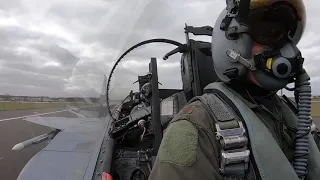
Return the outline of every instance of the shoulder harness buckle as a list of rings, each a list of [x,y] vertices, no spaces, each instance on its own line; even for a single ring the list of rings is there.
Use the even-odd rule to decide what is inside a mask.
[[[216,123],[216,137],[220,144],[221,150],[220,171],[223,175],[228,176],[230,175],[239,179],[244,178],[245,176],[245,172],[248,168],[249,159],[250,151],[247,149],[248,139],[245,135],[245,129],[243,126],[242,122],[238,121],[239,127],[232,128],[226,129],[221,129],[219,123]]]
[[[209,93],[211,94],[206,94],[194,98],[190,101],[200,100],[211,116],[215,122],[216,133],[216,138],[219,143],[221,151],[220,158],[220,172],[225,179],[231,178],[241,180],[245,178],[245,173],[248,168],[250,151],[247,146],[248,144],[248,139],[245,128],[241,120],[236,115],[232,109],[224,102],[220,99],[218,95]]]

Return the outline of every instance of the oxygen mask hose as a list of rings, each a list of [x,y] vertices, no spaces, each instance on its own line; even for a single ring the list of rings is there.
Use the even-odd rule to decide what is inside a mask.
[[[294,168],[300,180],[304,180],[307,173],[308,159],[309,150],[308,143],[308,136],[311,130],[311,122],[310,118],[311,112],[311,91],[310,78],[306,71],[303,68],[301,75],[296,79],[296,83],[298,99],[297,105],[298,107],[298,117],[296,137],[295,154],[293,165]]]

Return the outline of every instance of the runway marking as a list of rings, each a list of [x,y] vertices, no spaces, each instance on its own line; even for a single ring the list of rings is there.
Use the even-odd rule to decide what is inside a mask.
[[[85,116],[81,114],[76,112],[69,109],[68,111],[71,113],[75,114],[77,116],[83,118],[87,118]]]
[[[30,117],[42,115],[50,114],[54,114],[55,113],[69,111],[67,110],[59,110],[61,111],[57,111],[44,113],[37,114],[24,116],[18,117],[8,118],[4,119],[0,119],[0,122],[6,121],[10,120],[19,119]]]
[[[0,122],[5,121],[13,120],[16,119],[20,119],[29,117],[38,116],[49,114],[52,114],[60,112],[65,112],[70,110],[68,109],[64,109],[66,110],[56,111],[50,112],[37,114],[24,116],[10,118],[4,119],[0,119]],[[76,107],[80,109],[82,108],[93,107],[100,106],[98,105],[93,105],[95,106],[90,106]],[[33,113],[35,113],[34,111]]]
[[[0,122],[11,120],[20,119],[30,117],[37,116],[41,115],[52,114],[60,112],[64,112],[69,111],[69,109],[65,109],[65,110],[56,111],[52,112],[43,113],[31,115],[24,116],[18,117],[8,118],[4,119],[0,119]],[[93,107],[99,106],[97,105],[93,105],[95,106],[90,106],[76,107],[80,109],[82,108]]]

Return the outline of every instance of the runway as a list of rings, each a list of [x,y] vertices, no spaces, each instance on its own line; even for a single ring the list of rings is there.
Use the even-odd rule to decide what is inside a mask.
[[[48,116],[53,117],[77,117],[75,114],[71,113],[64,108],[52,108],[48,109],[23,110],[11,111],[1,111],[0,114],[0,180],[15,180],[18,176],[20,172],[28,161],[39,151],[46,146],[46,143],[42,143],[35,145],[33,145],[20,151],[11,151],[12,147],[16,144],[42,134],[49,132],[50,128],[29,122],[23,120],[23,117],[41,114],[42,117]],[[94,111],[92,115],[96,117],[98,109],[97,107],[91,107],[89,108],[85,108],[85,110]]]

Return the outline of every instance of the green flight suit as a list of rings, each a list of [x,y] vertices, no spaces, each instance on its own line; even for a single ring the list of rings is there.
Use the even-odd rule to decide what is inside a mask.
[[[219,162],[220,150],[215,137],[214,120],[212,120],[209,114],[205,109],[200,101],[195,101],[185,106],[173,119],[174,122],[170,124],[165,133],[152,171],[149,177],[150,180],[192,180],[196,179],[203,180],[221,180],[223,179],[219,172]],[[288,138],[288,133],[292,133],[292,130],[286,128],[282,120],[282,116],[278,106],[280,102],[279,96],[273,94],[273,96],[262,99],[264,106],[271,108],[271,114],[267,112],[269,110],[258,108],[254,110],[254,111],[263,122],[272,134],[287,157],[290,162],[293,160],[294,150],[294,145],[292,139]],[[255,172],[251,163],[250,162],[246,175],[247,180],[256,179]]]

